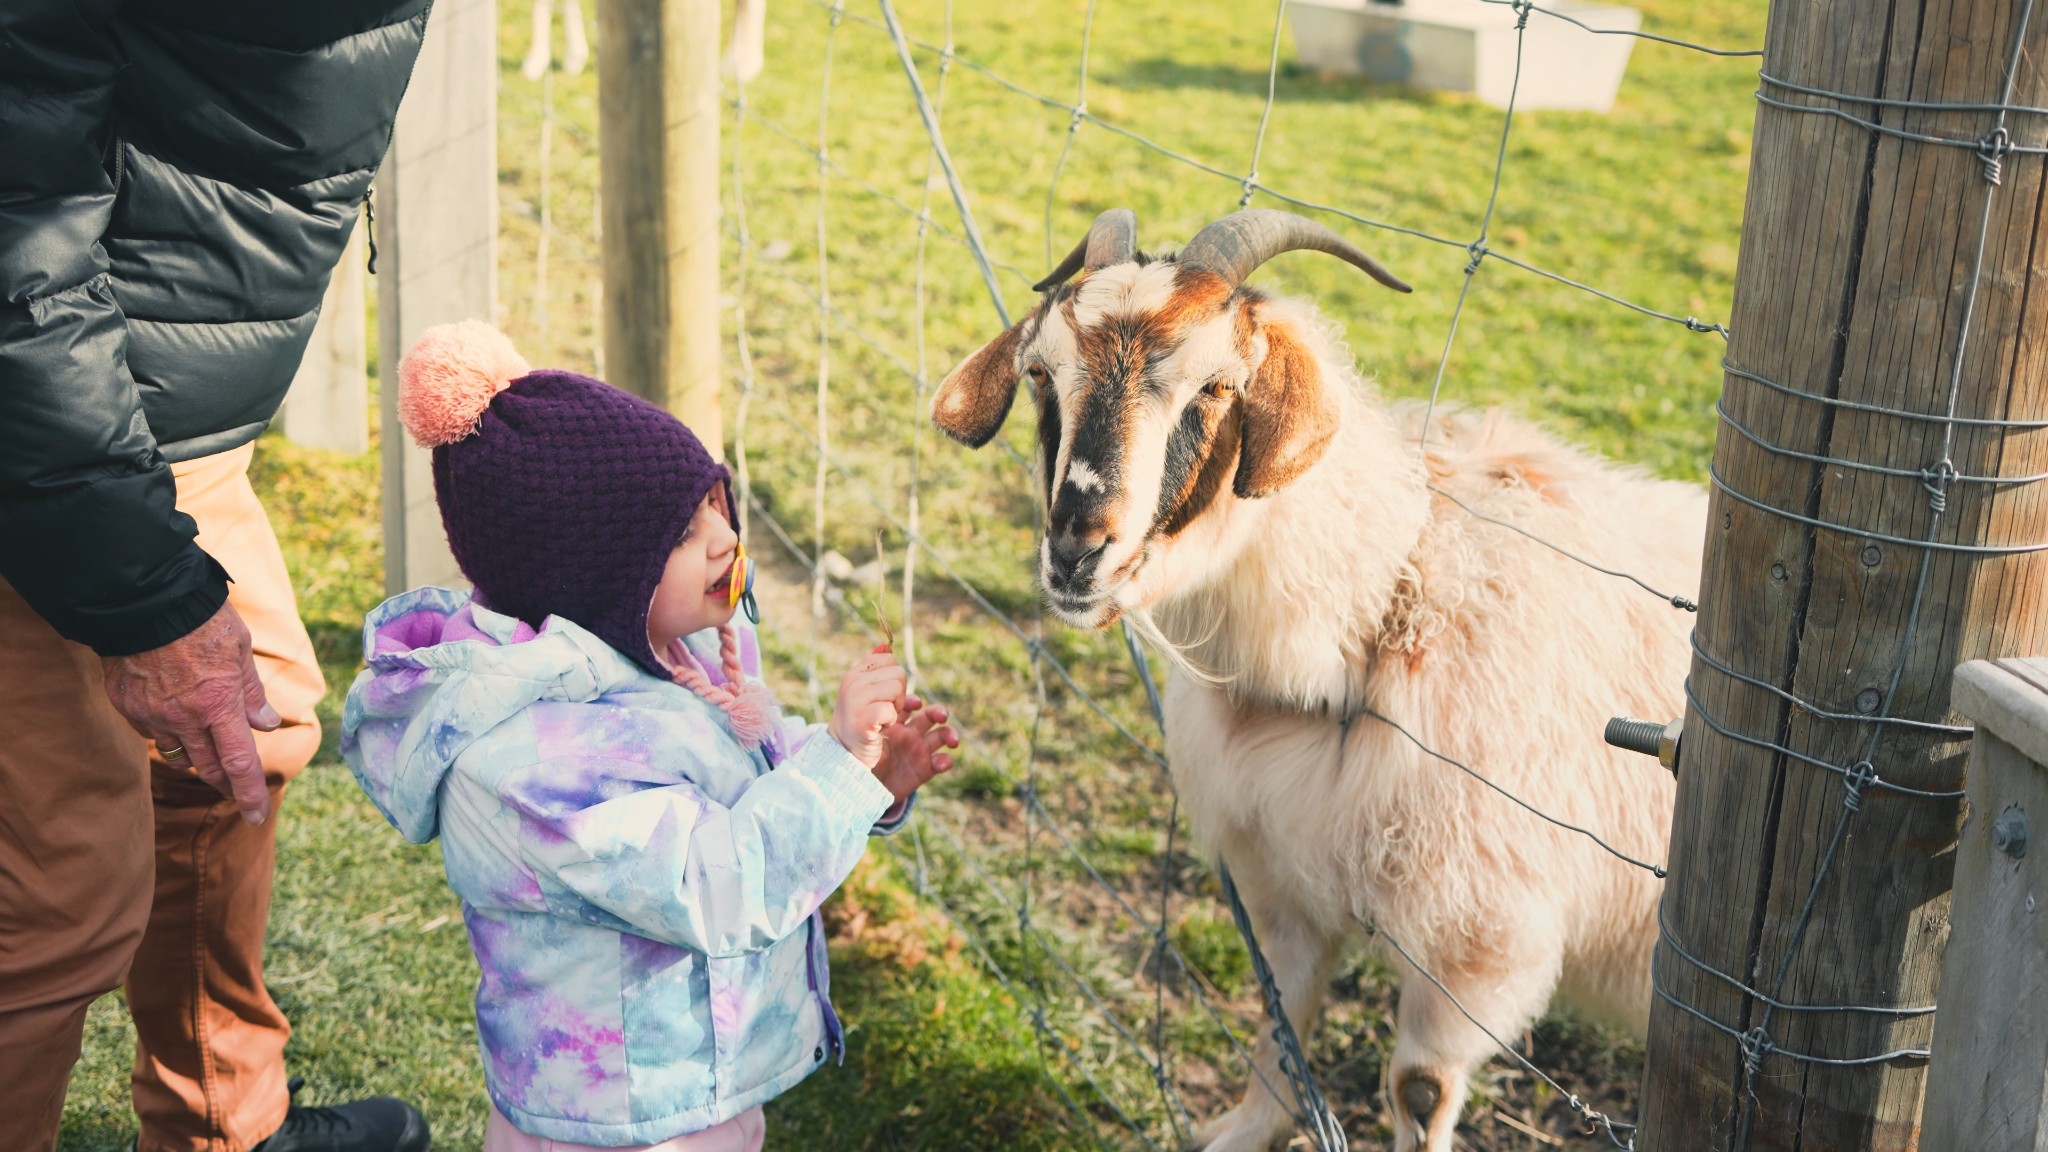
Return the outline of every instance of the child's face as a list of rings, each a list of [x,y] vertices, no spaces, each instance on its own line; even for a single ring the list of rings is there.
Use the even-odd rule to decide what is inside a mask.
[[[735,611],[728,592],[739,540],[729,521],[724,486],[720,483],[698,507],[682,541],[671,554],[650,605],[647,628],[650,645],[656,653],[664,653],[671,642],[680,637],[728,622]]]

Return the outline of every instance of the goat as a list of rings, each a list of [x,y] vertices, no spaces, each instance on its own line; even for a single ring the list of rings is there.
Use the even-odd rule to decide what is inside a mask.
[[[1597,459],[1501,413],[1384,403],[1358,374],[1336,331],[1311,307],[1245,286],[1245,277],[1273,255],[1305,247],[1338,256],[1399,291],[1408,287],[1330,229],[1292,214],[1254,209],[1212,223],[1176,255],[1138,253],[1132,212],[1108,211],[1046,281],[1035,310],[956,367],[935,395],[933,421],[952,438],[979,448],[1001,428],[1021,380],[1038,406],[1035,488],[1045,515],[1037,566],[1047,603],[1072,626],[1103,628],[1126,617],[1170,647],[1180,665],[1164,698],[1171,770],[1199,841],[1234,873],[1293,1020],[1307,1035],[1342,950],[1370,924],[1398,942],[1495,1036],[1517,1037],[1557,996],[1594,1017],[1645,1031],[1659,880],[1516,806],[1418,742],[1641,860],[1665,859],[1674,786],[1667,774],[1600,741],[1606,715],[1677,715],[1688,656],[1685,627],[1672,608],[1503,527],[1507,523],[1582,555],[1613,558],[1660,587],[1696,588],[1706,515],[1703,492]],[[1437,988],[1389,953],[1402,983],[1390,1077],[1399,1151],[1448,1152],[1473,1070],[1495,1047]],[[1219,1152],[1266,1148],[1293,1130],[1288,1108],[1255,1081],[1239,1104],[1201,1130],[1195,1146]],[[1269,1031],[1254,1053],[1264,1084],[1284,1084]]]
[[[735,0],[732,31],[728,48],[722,63],[722,74],[747,84],[758,77],[764,66],[765,0]],[[530,80],[539,80],[551,65],[550,27],[554,0],[533,0],[530,47],[522,65],[522,72]],[[579,0],[562,0],[565,31],[564,73],[578,75],[587,64],[589,47]]]

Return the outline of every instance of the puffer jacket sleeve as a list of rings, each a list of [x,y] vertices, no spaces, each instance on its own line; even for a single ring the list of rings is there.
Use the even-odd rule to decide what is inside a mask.
[[[305,5],[190,4],[147,0],[8,0],[0,5],[0,574],[61,634],[110,656],[145,651],[177,639],[208,618],[225,599],[228,575],[197,545],[195,524],[175,510],[175,488],[165,461],[225,450],[251,439],[272,416],[304,349],[326,285],[385,149],[425,28],[427,0],[331,0]]]
[[[560,781],[609,775],[601,765],[543,761],[499,786],[500,797],[521,814],[520,849],[547,889],[557,885],[640,934],[723,958],[767,949],[797,930],[850,873],[864,852],[871,827],[893,800],[887,790],[835,740],[811,739],[780,766],[754,780],[728,808],[687,783],[606,794],[607,788],[561,787]],[[571,918],[587,918],[575,907],[552,909]]]
[[[0,575],[63,635],[109,654],[147,650],[182,635],[210,617],[226,599],[226,574],[196,544],[194,522],[175,510],[175,488],[140,407],[137,386],[127,367],[125,319],[112,291],[102,239],[115,206],[115,188],[101,162],[119,55],[96,5],[65,0],[12,0],[0,6],[0,157],[0,305]]]

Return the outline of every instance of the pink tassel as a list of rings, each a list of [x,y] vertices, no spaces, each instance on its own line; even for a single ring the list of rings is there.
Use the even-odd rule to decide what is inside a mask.
[[[773,734],[779,714],[779,705],[772,693],[765,685],[747,682],[729,705],[723,705],[733,736],[745,747],[751,750],[760,748]]]
[[[731,735],[748,751],[759,750],[774,733],[780,714],[780,705],[766,685],[747,681],[741,664],[737,636],[730,626],[720,628],[724,684],[713,684],[693,653],[679,640],[672,643],[666,655],[673,670],[673,680],[720,709],[725,714]]]

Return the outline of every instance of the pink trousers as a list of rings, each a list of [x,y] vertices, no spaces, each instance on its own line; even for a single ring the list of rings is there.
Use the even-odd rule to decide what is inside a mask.
[[[712,1128],[680,1136],[655,1144],[613,1149],[607,1149],[532,1136],[519,1131],[494,1106],[488,1121],[483,1143],[483,1152],[761,1152],[765,1132],[765,1121],[761,1107],[756,1107]]]

